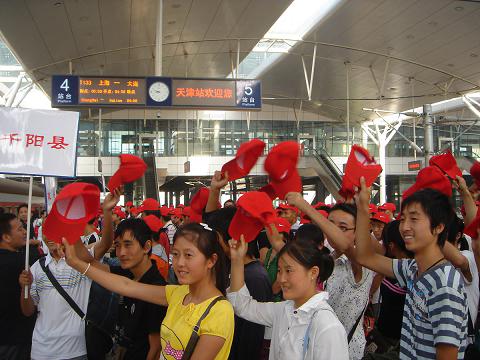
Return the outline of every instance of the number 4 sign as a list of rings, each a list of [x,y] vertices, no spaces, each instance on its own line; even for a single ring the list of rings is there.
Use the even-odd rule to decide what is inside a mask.
[[[79,80],[77,76],[70,76],[66,75],[64,76],[53,76],[52,79],[52,93],[51,91],[52,106],[66,105],[70,105],[78,103],[78,89],[79,85],[78,82]]]

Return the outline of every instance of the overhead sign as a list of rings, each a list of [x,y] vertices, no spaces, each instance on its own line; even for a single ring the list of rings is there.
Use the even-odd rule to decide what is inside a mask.
[[[235,110],[261,110],[261,84],[259,80],[205,79],[197,79],[158,77],[109,77],[87,76],[55,75],[52,79],[52,107],[86,107],[112,106],[129,107],[172,108],[218,109]]]
[[[417,161],[412,161],[408,162],[408,171],[417,171],[421,169],[422,167],[422,160],[415,160]]]
[[[76,169],[76,153],[79,113],[75,112],[48,110],[36,110],[13,108],[0,108],[0,173],[66,177],[74,177]]]

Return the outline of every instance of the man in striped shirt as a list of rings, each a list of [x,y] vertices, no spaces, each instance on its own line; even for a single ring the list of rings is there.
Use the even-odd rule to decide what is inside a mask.
[[[435,190],[427,188],[414,193],[405,199],[402,204],[400,225],[399,229],[408,250],[414,252],[414,259],[393,260],[374,252],[370,245],[369,222],[369,208],[370,192],[362,179],[361,189],[356,198],[358,210],[356,229],[357,261],[364,266],[388,277],[395,277],[401,286],[406,288],[407,292],[404,310],[400,344],[400,359],[463,359],[467,337],[467,309],[464,285],[459,272],[444,257],[442,250],[453,214],[452,207],[447,196]]]

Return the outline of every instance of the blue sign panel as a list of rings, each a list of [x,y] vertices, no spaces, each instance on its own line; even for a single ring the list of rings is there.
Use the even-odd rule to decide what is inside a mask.
[[[79,80],[78,76],[66,75],[62,75],[60,76],[56,75],[52,77],[52,91],[51,95],[52,107],[56,107],[76,105],[78,104],[78,88]]]
[[[259,80],[236,80],[236,107],[244,109],[261,109],[261,84]]]
[[[112,77],[57,75],[52,77],[52,107],[109,107],[113,106],[128,108],[132,107],[151,108],[185,108],[235,110],[261,110],[261,84],[259,80],[212,79],[156,77]]]

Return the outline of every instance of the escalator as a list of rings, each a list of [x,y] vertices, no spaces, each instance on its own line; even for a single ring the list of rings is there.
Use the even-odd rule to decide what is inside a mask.
[[[338,193],[342,183],[342,172],[337,166],[333,160],[329,155],[324,149],[310,149],[309,154],[311,154],[311,158],[312,160],[309,165],[312,167],[329,193],[331,193],[334,198],[338,200],[340,197]]]
[[[159,189],[157,175],[156,162],[155,164],[154,138],[152,137],[140,136],[141,152],[142,158],[148,166],[144,175],[144,198],[152,198],[159,201]]]
[[[159,200],[158,183],[156,177],[156,171],[155,158],[154,156],[144,155],[143,159],[147,165],[147,169],[144,175],[145,187],[145,198],[152,198],[158,201]]]

